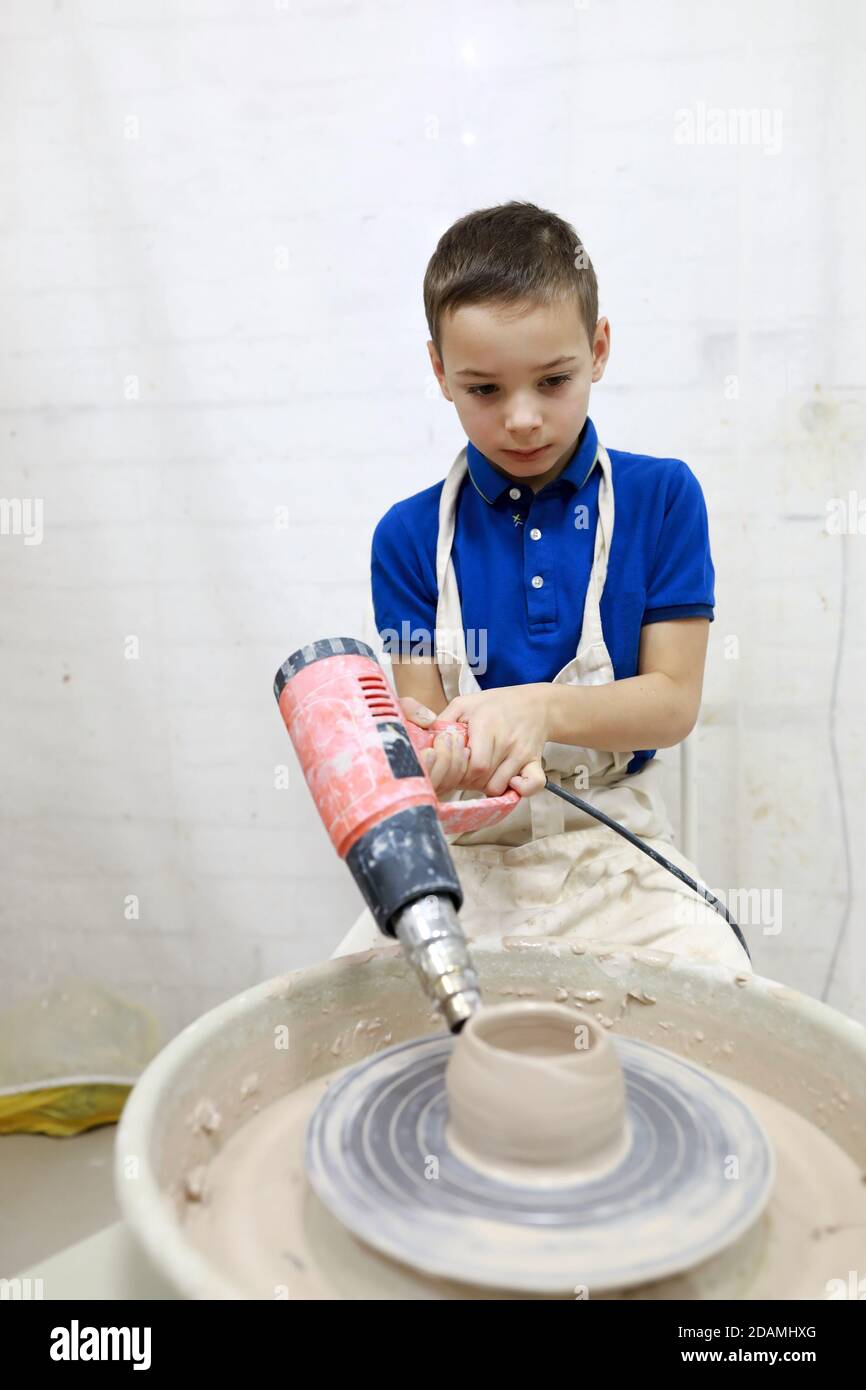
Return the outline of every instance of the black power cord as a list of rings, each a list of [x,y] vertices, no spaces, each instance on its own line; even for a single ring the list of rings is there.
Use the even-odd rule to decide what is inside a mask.
[[[751,962],[751,956],[745,939],[738,925],[726,908],[710,891],[702,887],[681,869],[649,846],[627,829],[595,807],[546,778],[545,788],[561,798],[595,818],[622,836],[696,892],[723,916],[732,929]]]

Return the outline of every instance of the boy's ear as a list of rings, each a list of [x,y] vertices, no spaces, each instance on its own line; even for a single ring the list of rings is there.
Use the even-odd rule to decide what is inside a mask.
[[[610,323],[606,317],[602,317],[597,322],[592,348],[593,360],[592,381],[597,382],[602,378],[610,353]]]
[[[448,401],[452,401],[445,378],[444,371],[444,366],[432,340],[428,340],[427,345],[428,352],[433,370],[443,395]]]

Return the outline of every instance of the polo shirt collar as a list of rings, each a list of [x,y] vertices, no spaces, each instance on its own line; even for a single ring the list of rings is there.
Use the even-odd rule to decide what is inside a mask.
[[[565,484],[568,489],[577,491],[586,483],[595,462],[598,443],[597,431],[588,416],[571,459],[554,482]],[[467,463],[469,474],[476,489],[485,500],[493,506],[502,495],[515,486],[515,481],[503,475],[471,442],[467,440]]]

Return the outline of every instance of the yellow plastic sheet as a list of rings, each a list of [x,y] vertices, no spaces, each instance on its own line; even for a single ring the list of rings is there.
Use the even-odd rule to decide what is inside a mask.
[[[73,1135],[101,1125],[116,1123],[132,1087],[101,1084],[85,1084],[26,1091],[0,1096],[0,1134],[25,1133],[40,1133],[60,1137]]]
[[[161,1045],[157,1022],[146,1009],[123,998],[94,981],[72,979],[52,987],[0,1014],[0,1134],[39,1133],[60,1137],[73,1135],[97,1126],[116,1122],[133,1084]]]

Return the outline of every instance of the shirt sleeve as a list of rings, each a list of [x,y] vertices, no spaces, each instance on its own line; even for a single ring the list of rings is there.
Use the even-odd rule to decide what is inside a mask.
[[[655,556],[648,585],[643,624],[691,616],[702,616],[714,621],[714,570],[710,549],[707,510],[700,483],[685,463],[679,461],[668,491],[663,521],[658,537]]]
[[[429,579],[425,578],[416,545],[398,509],[395,505],[382,517],[373,534],[371,557],[371,586],[376,625],[385,650],[390,655],[412,652],[416,655],[434,655],[434,638],[438,594],[431,591]]]

